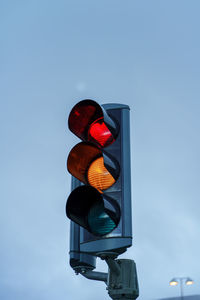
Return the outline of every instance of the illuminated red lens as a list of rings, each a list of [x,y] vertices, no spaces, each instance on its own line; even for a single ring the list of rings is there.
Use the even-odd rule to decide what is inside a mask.
[[[103,118],[98,119],[98,120],[91,124],[88,133],[88,137],[89,141],[94,141],[94,142],[99,144],[101,147],[105,147],[113,143],[115,140],[111,132],[108,128],[103,121]]]

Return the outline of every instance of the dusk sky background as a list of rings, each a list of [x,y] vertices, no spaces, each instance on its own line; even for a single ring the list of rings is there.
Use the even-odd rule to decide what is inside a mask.
[[[193,286],[184,286],[185,295],[200,294],[200,159],[200,33],[200,0],[170,0],[124,0],[70,0],[17,0],[1,0],[0,5],[0,48],[1,156],[1,188],[0,231],[1,235],[0,260],[0,299],[5,300],[70,300],[94,300],[110,299],[104,283],[89,280],[75,274],[69,265],[69,222],[65,214],[66,199],[70,192],[70,176],[66,169],[67,154],[79,140],[67,129],[68,115],[75,103],[86,98],[94,99],[101,104],[113,102],[127,104],[131,107],[132,209],[133,221],[133,246],[119,258],[135,259],[137,266],[141,300],[157,299],[179,295],[179,287],[169,287],[169,281],[175,276],[189,276],[195,281]],[[106,263],[97,259],[97,271],[107,271]]]

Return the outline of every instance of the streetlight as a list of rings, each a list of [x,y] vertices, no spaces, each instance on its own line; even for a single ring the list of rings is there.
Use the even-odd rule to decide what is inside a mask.
[[[180,283],[180,290],[181,300],[183,300],[184,297],[183,292],[183,283],[185,283],[187,285],[192,285],[194,282],[191,278],[187,277],[178,277],[174,278],[169,282],[170,286],[174,286],[178,285],[179,281]]]

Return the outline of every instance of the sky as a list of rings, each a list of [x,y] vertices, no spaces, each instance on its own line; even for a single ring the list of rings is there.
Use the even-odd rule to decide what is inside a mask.
[[[169,281],[174,277],[189,276],[195,281],[193,286],[184,286],[184,295],[200,294],[199,252],[200,248],[199,158],[200,148],[199,134],[200,128],[200,58],[199,19],[200,2],[196,0],[139,0],[111,0],[107,1],[81,0],[17,0],[1,0],[0,5],[0,115],[1,153],[0,157],[1,169],[0,178],[1,186],[0,235],[1,239],[0,256],[0,298],[4,300],[47,300],[81,299],[94,300],[110,299],[104,283],[90,280],[75,274],[69,265],[69,222],[65,214],[65,204],[70,191],[70,176],[66,169],[67,154],[78,140],[67,128],[67,121],[70,110],[78,101],[88,98],[104,103],[122,103],[130,106],[131,127],[132,214],[133,218],[133,246],[119,258],[132,259],[136,262],[140,289],[139,300],[146,300],[177,296],[181,293],[179,287],[169,287]],[[107,271],[106,263],[97,259],[97,271]]]

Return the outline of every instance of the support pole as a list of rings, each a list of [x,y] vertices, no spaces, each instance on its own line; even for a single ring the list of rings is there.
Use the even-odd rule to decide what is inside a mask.
[[[106,256],[105,260],[108,265],[109,269],[108,273],[94,271],[86,267],[80,267],[76,272],[87,278],[93,280],[102,281],[106,283],[109,296],[114,300],[132,300],[136,299],[139,295],[139,291],[137,275],[136,266],[135,262],[133,260],[125,259],[115,259],[107,257]]]
[[[104,281],[107,284],[108,273],[101,272],[91,271],[93,270],[82,269],[80,273],[80,274],[88,279],[100,281]]]

